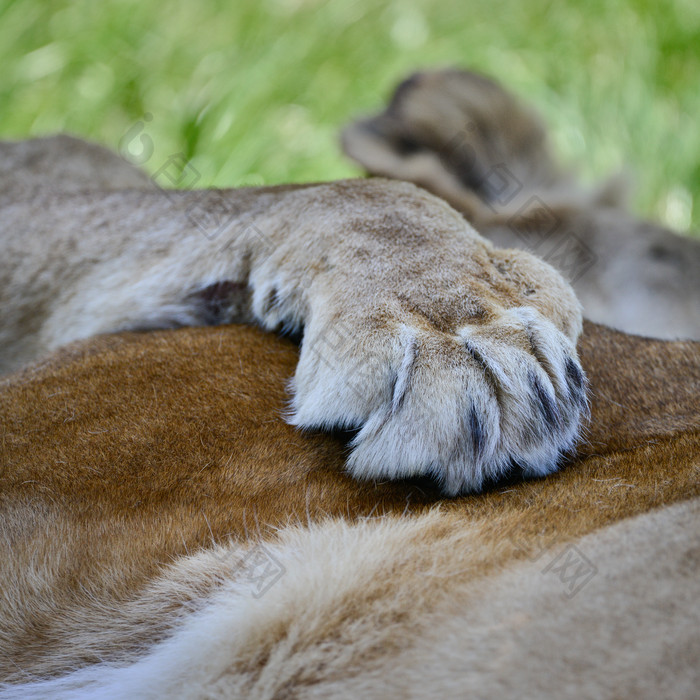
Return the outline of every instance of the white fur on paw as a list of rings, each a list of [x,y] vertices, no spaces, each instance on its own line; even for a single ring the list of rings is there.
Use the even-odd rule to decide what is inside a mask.
[[[402,324],[394,331],[355,341],[350,333],[337,333],[336,341],[320,328],[307,327],[296,376],[293,381],[292,424],[310,428],[359,427],[347,465],[353,476],[363,479],[396,479],[423,476],[435,477],[447,495],[479,490],[486,481],[501,478],[516,464],[526,475],[541,476],[557,470],[563,455],[574,446],[587,408],[586,381],[572,342],[547,319],[530,307],[521,307],[501,312],[494,322],[461,327],[455,334],[439,333]]]

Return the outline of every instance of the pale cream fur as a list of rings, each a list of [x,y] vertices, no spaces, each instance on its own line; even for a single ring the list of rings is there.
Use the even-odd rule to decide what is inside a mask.
[[[164,615],[175,627],[168,638],[131,663],[97,665],[52,681],[6,687],[3,697],[60,699],[179,698],[417,698],[440,697],[487,698],[659,698],[692,698],[700,680],[700,667],[692,662],[700,651],[698,552],[700,548],[700,503],[697,499],[624,521],[576,541],[575,546],[594,565],[596,573],[573,597],[566,597],[566,582],[540,559],[518,564],[484,577],[473,574],[499,555],[492,543],[481,545],[479,525],[436,511],[423,516],[369,520],[354,524],[336,520],[306,528],[287,528],[267,550],[285,569],[283,578],[258,599],[240,571],[241,547],[215,548],[180,561],[146,591],[138,606],[141,616],[119,610],[95,610],[94,626],[103,617],[106,629],[81,641],[111,649],[126,646],[139,627],[162,628]],[[185,599],[208,588],[210,594],[200,610],[176,612],[157,601]],[[561,552],[571,545],[564,540],[552,548]],[[513,543],[504,538],[502,547],[513,548]]]

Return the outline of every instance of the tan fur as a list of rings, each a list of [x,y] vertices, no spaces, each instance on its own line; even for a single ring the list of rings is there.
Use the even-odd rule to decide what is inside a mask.
[[[624,205],[624,188],[617,178],[595,189],[586,189],[554,162],[546,133],[538,116],[494,81],[468,71],[446,70],[417,73],[400,84],[383,114],[354,123],[343,131],[342,143],[346,152],[372,174],[414,182],[444,198],[461,212],[485,236],[498,245],[527,249],[546,259],[572,282],[587,318],[628,332],[663,338],[700,338],[700,242],[629,214]]]
[[[697,610],[696,504],[700,466],[700,345],[645,340],[586,323],[578,349],[591,383],[592,412],[586,438],[564,470],[543,480],[503,484],[484,493],[445,501],[430,481],[356,481],[346,474],[347,436],[298,431],[281,419],[287,400],[285,381],[294,374],[299,352],[293,344],[252,328],[228,326],[106,336],[68,347],[0,382],[1,526],[0,664],[6,698],[241,697],[618,697],[635,682],[635,697],[689,697],[696,686]],[[597,576],[571,600],[561,603],[561,580],[542,569],[573,541],[597,567]],[[283,575],[257,598],[245,564],[259,541]],[[622,645],[636,644],[634,651],[616,657],[607,674],[589,672]],[[656,640],[661,631],[674,656],[654,664],[664,650]],[[653,508],[686,500],[673,510],[644,516]],[[569,656],[561,650],[576,633],[581,637]],[[643,612],[657,605],[664,617]],[[641,621],[629,632],[629,619]]]

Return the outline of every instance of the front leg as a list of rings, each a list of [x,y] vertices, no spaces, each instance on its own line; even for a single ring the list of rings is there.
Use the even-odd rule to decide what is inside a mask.
[[[16,229],[28,220],[20,202],[15,207],[15,225],[5,216],[8,251],[2,273],[12,278],[5,299],[20,327],[31,331],[20,345],[39,352],[94,333],[251,320],[269,329],[303,332],[299,366],[293,381],[292,422],[304,428],[356,427],[358,431],[347,466],[359,478],[400,478],[432,474],[450,495],[479,488],[517,463],[529,474],[545,474],[556,468],[563,453],[573,445],[585,407],[584,379],[574,349],[581,326],[580,308],[569,286],[549,266],[524,252],[495,250],[443,201],[407,183],[357,180],[318,185],[200,193],[96,193],[33,206],[30,233],[42,241],[27,259],[27,233]],[[193,225],[192,210],[227,216],[228,224],[212,238]],[[22,320],[22,308],[32,313],[31,323]]]
[[[543,475],[555,470],[576,439],[586,407],[585,380],[574,348],[581,326],[581,309],[569,285],[549,266],[524,252],[495,250],[444,202],[410,185],[375,180],[342,182],[290,193],[281,206],[259,218],[249,279],[252,318],[270,329],[304,329],[299,365],[292,383],[292,423],[305,428],[358,428],[347,466],[355,477],[381,479],[432,475],[450,495],[481,488],[486,480],[498,479],[516,464],[528,475]]]
[[[441,200],[404,185],[396,189],[375,181],[372,185],[372,206],[359,218],[336,218],[329,227],[332,250],[323,255],[324,264],[307,277],[305,327],[299,365],[293,383],[292,422],[302,427],[358,429],[347,464],[355,477],[378,479],[432,476],[449,496],[477,489],[519,465],[525,475],[540,476],[556,470],[564,454],[574,446],[587,405],[585,379],[574,347],[581,328],[581,309],[570,287],[552,268],[527,253],[494,249]],[[336,184],[340,198],[359,210],[363,193],[356,183]],[[261,306],[255,312],[263,320],[282,321]]]

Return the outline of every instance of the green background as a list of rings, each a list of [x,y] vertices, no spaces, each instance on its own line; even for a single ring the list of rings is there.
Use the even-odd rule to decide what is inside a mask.
[[[144,124],[156,150],[143,167],[154,173],[171,153],[185,152],[202,176],[197,186],[226,186],[340,178],[361,173],[338,151],[338,129],[351,118],[380,109],[396,83],[416,68],[456,65],[475,68],[495,77],[537,106],[550,125],[561,158],[578,166],[587,181],[627,168],[635,175],[635,210],[682,230],[700,227],[700,4],[695,0],[526,0],[459,2],[347,0],[296,0],[157,2],[150,0],[88,0],[81,2],[0,1],[0,138],[19,138],[65,130],[116,148],[126,131],[148,113],[153,118]]]

